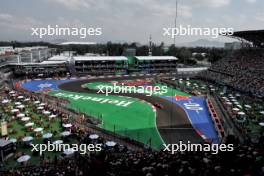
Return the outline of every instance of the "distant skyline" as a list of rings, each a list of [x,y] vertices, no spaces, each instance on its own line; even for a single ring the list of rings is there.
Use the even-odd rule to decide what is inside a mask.
[[[68,41],[78,41],[103,43],[108,41],[137,42],[144,44],[148,44],[150,34],[154,43],[159,43],[163,42],[167,45],[173,43],[173,39],[163,36],[163,27],[174,27],[175,7],[175,0],[80,0],[9,0],[7,1],[1,0],[0,13],[0,41],[7,41],[15,40],[20,41],[48,41],[60,39],[65,39]],[[235,31],[246,30],[255,30],[264,29],[264,1],[258,0],[178,0],[178,16],[177,25],[190,25],[194,27],[208,27],[213,28],[217,27],[234,28]],[[80,39],[76,37],[46,37],[42,39],[31,36],[31,27],[45,27],[48,25],[58,25],[62,27],[101,27],[104,35],[98,36],[89,36],[85,39]],[[191,42],[200,39],[214,40],[224,42],[233,40],[221,36],[217,39],[201,36],[185,36],[176,38],[176,44]]]

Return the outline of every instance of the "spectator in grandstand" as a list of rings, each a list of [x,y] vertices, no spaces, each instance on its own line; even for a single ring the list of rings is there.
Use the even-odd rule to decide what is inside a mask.
[[[242,91],[251,93],[258,96],[264,96],[264,78],[263,74],[264,62],[264,55],[262,50],[249,49],[251,50],[242,50],[234,52],[230,58],[225,58],[217,62],[207,71],[202,73],[200,77],[211,80],[231,86]]]

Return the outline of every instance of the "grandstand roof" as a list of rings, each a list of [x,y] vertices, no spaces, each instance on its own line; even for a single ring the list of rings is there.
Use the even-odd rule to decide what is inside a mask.
[[[68,57],[61,55],[56,55],[54,56],[53,56],[47,60],[51,61],[66,61],[70,60],[70,57]]]
[[[65,61],[54,61],[46,60],[48,61],[44,61],[38,64],[43,65],[56,64],[62,64],[67,62]]]
[[[78,56],[74,57],[74,60],[77,61],[126,61],[128,60],[127,57],[121,56]]]
[[[233,37],[236,37],[241,38],[248,41],[253,43],[255,47],[256,46],[259,47],[263,47],[264,43],[264,30],[253,30],[249,31],[242,31],[234,32]]]
[[[135,57],[139,60],[177,60],[179,59],[173,56],[137,56]]]
[[[25,66],[29,65],[27,66],[34,65],[54,65],[63,64],[67,62],[65,61],[44,61],[40,63],[33,62],[27,63],[28,62],[18,63],[10,63],[10,65],[21,65]]]
[[[58,44],[59,45],[94,45],[97,43],[93,42],[65,42]]]

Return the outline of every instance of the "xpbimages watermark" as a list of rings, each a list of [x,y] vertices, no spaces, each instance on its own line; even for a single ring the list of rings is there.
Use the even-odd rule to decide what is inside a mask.
[[[234,145],[232,144],[211,144],[207,143],[201,144],[196,144],[192,143],[189,141],[187,141],[187,143],[182,142],[184,141],[179,141],[179,143],[175,144],[163,144],[164,149],[163,150],[164,152],[168,152],[172,154],[174,154],[178,152],[209,152],[213,154],[217,154],[220,152],[230,152],[234,150]]]
[[[79,28],[75,27],[61,27],[57,25],[53,26],[49,25],[46,26],[48,27],[39,27],[31,28],[32,32],[31,35],[34,36],[38,36],[36,37],[42,38],[45,36],[74,36],[78,37],[82,39],[86,38],[88,36],[98,36],[102,35],[102,28],[98,28],[90,27],[89,28],[83,27]]]
[[[100,151],[102,150],[102,144],[56,144],[50,143],[50,141],[49,140],[47,144],[31,144],[32,149],[30,150],[33,152],[39,152],[40,156],[41,155],[46,151],[51,152],[61,152],[69,150],[71,150],[75,152],[79,152],[81,154],[85,154],[89,152]]]
[[[206,27],[202,28],[198,27],[193,27],[190,25],[184,26],[180,25],[179,27],[174,28],[168,27],[170,28],[163,28],[163,36],[174,38],[177,36],[212,36],[212,38],[217,38],[220,36],[218,35],[230,36],[234,34],[234,29],[232,28],[212,28]]]
[[[168,87],[166,86],[131,86],[127,86],[122,83],[123,84],[117,84],[115,83],[111,86],[101,85],[97,86],[98,90],[97,93],[101,93],[106,95],[107,96],[112,93],[118,94],[121,93],[130,93],[128,94],[137,93],[142,93],[146,94],[146,96],[159,95],[163,95],[163,94],[168,92]]]

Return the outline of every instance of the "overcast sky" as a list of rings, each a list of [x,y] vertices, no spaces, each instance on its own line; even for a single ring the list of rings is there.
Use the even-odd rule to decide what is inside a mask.
[[[40,39],[31,36],[31,27],[45,27],[48,25],[58,25],[61,27],[102,27],[103,35],[95,37],[91,36],[81,40],[77,37],[72,38],[62,37],[53,37],[52,39],[63,38],[72,41],[84,41],[97,42],[116,41],[139,42],[143,44],[148,42],[149,35],[152,35],[153,41],[157,43],[164,42],[167,44],[172,44],[173,40],[162,35],[164,27],[173,27],[175,12],[175,0],[0,0],[0,40],[10,40],[35,41]],[[194,27],[219,27],[234,28],[235,31],[242,30],[264,29],[264,0],[179,0],[178,25],[190,25]],[[201,36],[195,37],[177,37],[177,43],[193,41],[205,37]],[[217,40],[224,41],[228,40],[224,37],[221,37]],[[50,38],[45,38],[42,40],[50,40]]]

